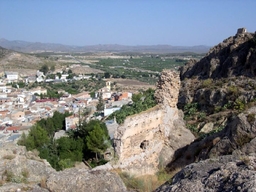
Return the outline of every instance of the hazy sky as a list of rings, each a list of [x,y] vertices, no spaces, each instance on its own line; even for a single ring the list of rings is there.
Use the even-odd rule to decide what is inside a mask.
[[[207,45],[212,46],[217,44],[230,36],[235,35],[237,28],[246,27],[249,32],[255,32],[256,28],[256,0],[0,0],[0,38],[4,38],[10,40],[21,40],[34,42],[53,43],[58,43],[72,45],[118,44],[129,45],[149,45],[164,44],[185,46],[200,45]]]

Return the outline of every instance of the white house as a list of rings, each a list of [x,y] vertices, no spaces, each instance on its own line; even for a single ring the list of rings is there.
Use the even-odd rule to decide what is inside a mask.
[[[5,76],[7,80],[9,83],[12,82],[19,80],[18,79],[18,72],[7,72],[6,70],[5,75]]]
[[[38,70],[37,71],[36,77],[37,75],[36,81],[39,82],[43,82],[45,78],[45,75],[43,74],[44,73]]]
[[[115,107],[111,108],[107,108],[109,109],[105,108],[104,111],[104,116],[106,116],[110,115],[116,111],[120,110],[122,108],[118,107]]]
[[[70,116],[65,118],[65,130],[68,131],[70,129],[76,129],[77,126],[79,122],[79,117],[74,115],[72,115]]]
[[[69,74],[62,74],[61,76],[61,80],[67,81],[67,76],[68,78]]]
[[[36,92],[38,95],[43,94],[47,94],[47,89],[42,88],[40,87],[36,87],[38,88],[31,89],[30,92],[31,93],[34,95]]]

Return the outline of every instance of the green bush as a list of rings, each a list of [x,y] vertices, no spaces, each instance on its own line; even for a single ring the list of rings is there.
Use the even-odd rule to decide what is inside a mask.
[[[234,103],[233,108],[239,111],[241,111],[245,110],[245,106],[246,108],[245,103],[245,102],[239,99],[236,99]]]
[[[121,124],[122,123],[123,123],[126,117],[134,114],[138,114],[139,113],[155,106],[156,104],[156,102],[154,96],[154,92],[156,92],[152,89],[148,89],[148,90],[140,92],[140,93],[133,95],[132,100],[133,100],[133,104],[129,106],[128,105],[124,105],[120,110],[113,113],[107,118],[110,119],[114,119],[115,116],[117,123]]]
[[[211,88],[213,84],[213,79],[205,79],[207,80],[203,80],[201,86],[201,88]]]
[[[185,105],[184,108],[184,112],[186,116],[191,116],[195,115],[195,114],[198,110],[198,103],[189,103]]]

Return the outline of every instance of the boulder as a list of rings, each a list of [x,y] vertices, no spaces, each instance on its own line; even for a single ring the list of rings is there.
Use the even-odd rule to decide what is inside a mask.
[[[89,171],[86,169],[82,169],[70,168],[72,169],[67,169],[63,171],[57,172],[54,173],[50,175],[46,182],[46,186],[49,191],[60,192],[75,192],[73,191],[80,192],[88,191],[103,192],[101,191],[110,192],[123,192],[127,191],[125,186],[120,177],[116,174],[111,172],[94,170]]]
[[[210,159],[196,163],[191,164],[185,167],[172,178],[172,181],[167,182],[155,190],[155,192],[167,192],[176,191],[182,192],[189,191],[227,191],[256,191],[256,184],[255,179],[256,173],[255,169],[250,162],[255,162],[256,158],[248,156],[242,157],[239,159],[233,156],[222,156],[216,159]]]
[[[214,127],[214,124],[211,122],[207,123],[206,123],[200,131],[200,133],[208,133],[212,131]]]

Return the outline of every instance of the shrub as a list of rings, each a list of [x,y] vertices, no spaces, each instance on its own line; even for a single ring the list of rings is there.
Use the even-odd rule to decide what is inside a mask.
[[[191,116],[195,114],[197,112],[198,108],[198,103],[188,103],[190,104],[186,104],[184,107],[184,111],[186,115]]]
[[[255,114],[248,114],[247,119],[247,121],[251,124],[253,124],[255,120]]]
[[[201,88],[210,88],[213,84],[213,80],[211,79],[207,79],[202,81]]]
[[[12,181],[14,177],[14,173],[12,171],[6,170],[5,170],[2,175],[2,178],[6,178],[5,179],[7,182],[11,182]]]
[[[233,106],[234,108],[235,109],[239,111],[241,111],[245,110],[245,106],[246,108],[244,101],[243,101],[240,99],[236,99]]]
[[[44,177],[42,177],[39,185],[40,185],[41,188],[47,189],[46,178]]]
[[[21,173],[23,177],[27,179],[29,177],[29,173],[28,169],[24,168]]]
[[[228,99],[233,100],[234,100],[239,96],[240,92],[238,87],[233,85],[231,86],[229,86],[227,90],[228,92]]]
[[[6,155],[1,158],[11,160],[15,158],[15,155]]]
[[[198,116],[200,120],[202,120],[206,118],[206,113],[204,112],[200,112]]]
[[[134,189],[140,191],[139,189],[142,189],[143,185],[143,182],[142,181],[138,179],[126,172],[123,172],[119,173],[119,175],[125,184],[128,189]]]
[[[214,109],[214,113],[217,113],[221,111],[222,109],[222,107],[220,106],[215,106]]]

